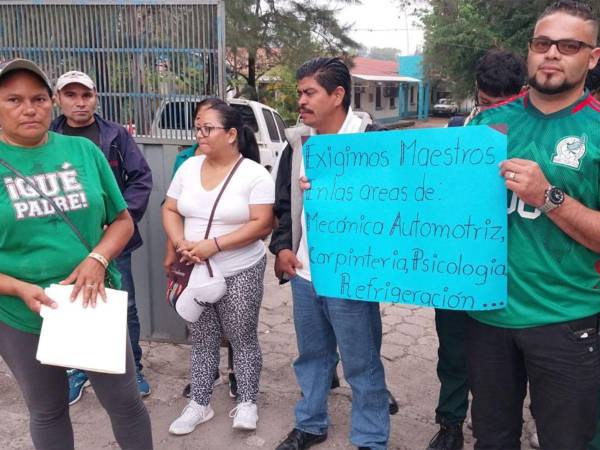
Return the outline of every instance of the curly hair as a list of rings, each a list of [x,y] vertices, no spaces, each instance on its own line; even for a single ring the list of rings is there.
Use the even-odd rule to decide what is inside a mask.
[[[596,91],[600,89],[600,64],[597,64],[593,70],[589,71],[585,83],[585,88],[592,92]]]
[[[521,57],[510,52],[498,49],[491,49],[478,61],[475,72],[476,78],[477,88],[489,95],[495,97],[505,97],[518,94],[525,83],[526,77],[526,67],[524,62]]]

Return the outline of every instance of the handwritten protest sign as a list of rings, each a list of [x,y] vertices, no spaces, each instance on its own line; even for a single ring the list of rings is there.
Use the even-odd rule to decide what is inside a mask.
[[[430,129],[339,135],[312,136],[305,144],[303,150],[306,175],[311,181],[311,189],[306,191],[304,205],[311,274],[317,292],[321,295],[341,298],[400,303],[459,310],[481,310],[504,308],[507,302],[506,259],[507,222],[506,189],[497,164],[506,158],[506,135],[485,125],[460,128]]]

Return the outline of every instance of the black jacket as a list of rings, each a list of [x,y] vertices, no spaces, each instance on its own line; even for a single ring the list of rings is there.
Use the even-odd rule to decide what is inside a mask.
[[[287,249],[292,249],[292,230],[291,207],[291,183],[292,161],[292,147],[288,144],[282,153],[278,168],[275,185],[276,185],[274,209],[274,214],[277,219],[278,223],[272,234],[269,249],[272,254],[277,255],[280,250]],[[377,131],[385,131],[386,129],[375,124],[367,125],[366,132]]]
[[[100,147],[108,161],[125,200],[134,223],[134,233],[122,253],[132,252],[143,244],[137,224],[142,218],[147,208],[152,188],[152,176],[150,168],[136,143],[124,127],[116,123],[108,121],[95,114],[95,119],[98,124],[100,133]],[[62,134],[67,119],[64,115],[60,115],[51,123],[50,130]]]

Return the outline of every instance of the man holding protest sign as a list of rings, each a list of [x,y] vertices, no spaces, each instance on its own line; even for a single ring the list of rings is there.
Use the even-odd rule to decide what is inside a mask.
[[[428,450],[457,450],[463,448],[463,437],[462,426],[467,413],[469,392],[465,353],[467,312],[436,308],[435,313],[436,330],[439,342],[437,372],[440,383],[440,392],[436,409],[436,421],[441,428],[429,443]],[[466,120],[470,121],[481,111],[505,101],[519,93],[524,85],[526,74],[526,68],[522,59],[513,53],[497,49],[491,49],[478,62],[475,73],[476,99],[476,106]],[[460,122],[454,121],[450,126],[463,125],[464,119]]]
[[[296,405],[296,424],[285,440],[278,446],[277,450],[294,450],[305,449],[326,439],[329,422],[327,411],[327,397],[337,361],[336,345],[339,349],[345,377],[352,389],[352,420],[351,441],[361,449],[386,449],[389,432],[389,407],[383,367],[380,356],[382,329],[379,304],[375,302],[348,300],[319,296],[312,285],[307,245],[302,193],[298,181],[303,172],[302,144],[310,135],[365,132],[371,129],[370,122],[355,115],[350,108],[351,90],[351,78],[347,66],[339,58],[316,58],[303,64],[297,71],[299,107],[304,125],[288,130],[286,134],[289,144],[282,156],[277,176],[275,212],[278,222],[269,249],[276,255],[275,270],[277,277],[291,278],[294,308],[294,319],[299,355],[293,366],[303,395]]]
[[[507,124],[509,159],[500,164],[500,172],[510,192],[509,212],[508,277],[509,299],[507,307],[496,311],[471,312],[468,324],[467,361],[473,399],[472,412],[476,449],[519,449],[522,429],[522,410],[528,379],[530,384],[531,408],[536,421],[541,448],[584,450],[594,433],[600,375],[598,324],[600,278],[597,269],[600,258],[599,166],[600,156],[600,104],[583,91],[586,74],[599,61],[600,49],[596,47],[598,24],[589,6],[577,1],[558,1],[545,10],[536,23],[528,54],[529,91],[515,100],[483,112],[473,119],[472,124]]]

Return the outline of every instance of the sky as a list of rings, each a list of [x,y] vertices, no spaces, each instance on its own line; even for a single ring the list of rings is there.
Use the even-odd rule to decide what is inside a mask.
[[[349,5],[336,4],[342,9],[338,14],[339,22],[347,24],[354,23],[354,29],[351,34],[352,38],[364,46],[369,47],[394,47],[399,49],[403,55],[414,54],[416,49],[422,47],[423,39],[423,32],[414,25],[415,18],[410,16],[406,17],[399,7],[397,3],[392,0],[362,0],[361,4]]]

